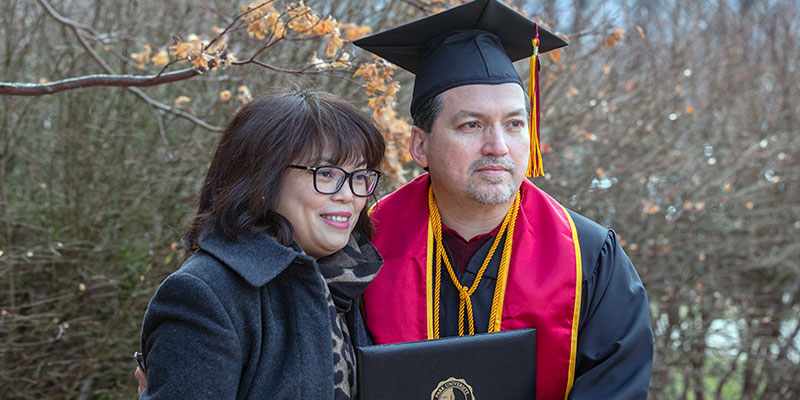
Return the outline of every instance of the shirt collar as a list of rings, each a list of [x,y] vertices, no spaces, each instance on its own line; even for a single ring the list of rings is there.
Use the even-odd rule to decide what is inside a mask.
[[[453,229],[449,227],[442,221],[441,223],[443,232],[449,232],[458,239],[465,243],[468,243],[476,240],[480,240],[489,237],[497,235],[502,225],[502,222],[490,232],[478,235],[469,240],[464,239],[458,232]]]

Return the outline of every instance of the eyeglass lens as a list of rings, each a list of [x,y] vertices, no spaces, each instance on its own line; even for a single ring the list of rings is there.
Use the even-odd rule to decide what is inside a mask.
[[[318,167],[315,173],[315,178],[316,188],[320,193],[332,194],[337,192],[341,189],[347,176],[344,170],[336,167]],[[371,194],[375,187],[378,177],[378,172],[371,170],[366,169],[354,171],[350,177],[350,183],[351,189],[356,196],[367,196]]]

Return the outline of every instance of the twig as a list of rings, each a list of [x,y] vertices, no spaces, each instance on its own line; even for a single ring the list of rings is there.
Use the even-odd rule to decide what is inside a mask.
[[[85,24],[79,23],[63,16],[56,12],[54,8],[45,0],[39,0],[39,2],[46,11],[54,18],[61,23],[68,26],[84,30],[99,38],[100,34],[91,27]]]
[[[7,248],[9,251],[13,248],[10,221],[10,214],[8,210],[9,206],[7,191],[7,178],[5,173],[6,169],[6,158],[3,153],[0,157],[0,203],[2,206],[2,211],[5,221],[4,225],[5,241]],[[16,288],[15,279],[15,272],[13,267],[9,266],[8,278],[9,307],[11,312],[15,311]]]
[[[110,45],[110,35],[106,34],[101,34],[88,25],[74,21],[60,14],[45,0],[39,0],[39,2],[46,11],[51,16],[59,22],[67,25],[74,29],[76,28],[87,32],[92,35],[92,38],[104,44],[109,45],[109,51],[115,55],[121,60],[129,66],[135,67],[138,65],[134,61],[120,53],[115,47]]]
[[[272,47],[273,46],[277,43],[283,40],[285,40],[283,36],[273,41],[269,41],[266,45],[263,46],[258,50],[250,57],[249,61],[253,61],[255,58],[257,56],[262,52],[268,48]],[[271,33],[270,40],[271,40],[272,35]]]
[[[225,15],[217,9],[213,7],[206,1],[204,1],[203,4],[203,8],[204,8],[208,11],[214,14],[219,18],[227,23],[229,23],[229,17]]]
[[[160,135],[164,146],[167,152],[168,157],[171,161],[175,159],[174,153],[172,152],[167,139],[162,117],[152,105],[148,103],[148,105],[156,120],[159,130]]]
[[[113,73],[112,69],[99,55],[89,44],[86,40],[81,31],[74,26],[70,26],[79,41],[84,48],[90,55],[105,71],[109,73]]]
[[[314,66],[312,65],[299,70],[295,70],[285,69],[268,64],[265,63],[258,60],[248,60],[246,61],[240,61],[234,62],[234,65],[243,65],[251,63],[276,72],[299,75],[300,74],[309,74],[307,75],[323,74],[331,71],[329,70],[307,71]]]
[[[241,13],[237,16],[228,25],[224,30],[213,39],[204,47],[203,51],[207,50],[211,46],[218,40],[228,32],[233,26],[235,24],[242,18],[249,13],[260,8],[272,3],[273,0],[270,0],[252,9],[248,9],[247,11]]]
[[[149,105],[167,112],[177,115],[194,123],[210,131],[216,132],[220,132],[224,129],[218,126],[212,125],[185,111],[167,105],[151,98],[144,93],[141,89],[134,87],[127,88],[138,96]]]
[[[428,10],[423,6],[415,2],[408,0],[400,0],[403,2],[413,7],[418,9],[423,12],[427,14],[429,14],[432,12]]]

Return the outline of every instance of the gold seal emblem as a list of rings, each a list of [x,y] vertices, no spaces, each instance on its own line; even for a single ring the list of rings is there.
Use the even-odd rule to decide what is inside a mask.
[[[463,379],[459,379],[452,377],[440,382],[432,392],[431,395],[431,400],[475,400],[472,387]]]

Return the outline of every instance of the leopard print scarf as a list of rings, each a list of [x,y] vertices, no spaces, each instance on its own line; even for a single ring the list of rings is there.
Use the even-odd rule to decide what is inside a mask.
[[[331,255],[318,260],[321,273],[326,283],[326,293],[332,325],[333,364],[335,400],[343,400],[356,398],[356,367],[354,351],[344,314],[348,312],[369,283],[374,279],[382,263],[381,257],[366,237],[358,231],[354,231],[351,236],[348,245],[341,250]]]

